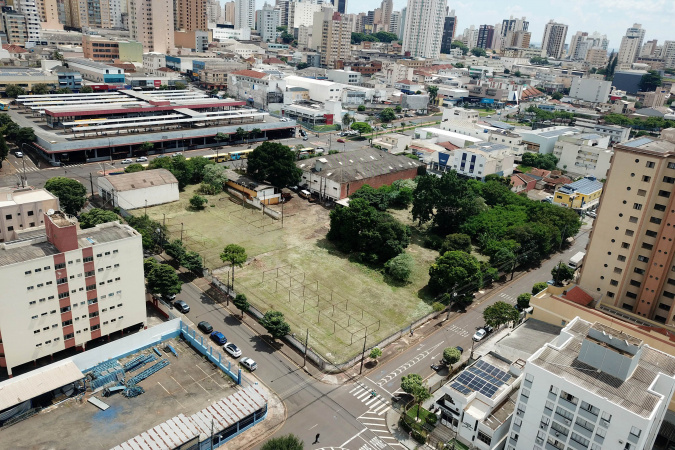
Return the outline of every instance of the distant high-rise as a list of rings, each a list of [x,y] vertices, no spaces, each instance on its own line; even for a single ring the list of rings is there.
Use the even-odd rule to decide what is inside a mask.
[[[380,20],[383,31],[390,31],[391,15],[393,11],[393,0],[382,0],[380,10]]]
[[[40,16],[35,0],[18,0],[13,3],[16,11],[22,14],[26,17],[27,36],[28,40],[39,40],[41,35]]]
[[[165,0],[130,0],[129,7],[129,21],[130,37],[135,40],[143,44],[144,51],[148,52],[167,53],[175,47],[174,42],[174,24],[173,3]]]
[[[276,28],[280,26],[280,10],[267,3],[265,3],[262,9],[257,12],[257,29],[261,37],[262,42],[274,42],[279,34]]]
[[[442,36],[441,49],[441,53],[445,54],[449,54],[451,49],[451,44],[454,39],[457,23],[457,18],[455,14],[455,10],[451,10],[447,15],[444,20],[443,32]]]
[[[232,24],[234,24],[235,18],[235,2],[232,0],[233,1],[228,1],[224,3],[224,22]]]
[[[337,5],[334,4],[334,5],[339,13],[344,14],[346,13],[347,7],[347,0],[337,0]]]
[[[254,20],[255,14],[255,0],[235,0],[235,16],[234,25],[235,29],[246,28],[253,29],[255,24]]]
[[[625,65],[629,66],[630,64],[634,63],[641,49],[646,30],[641,27],[641,24],[634,24],[632,27],[628,28],[624,37],[622,38],[617,58],[618,65]]]
[[[402,32],[401,29],[401,11],[392,11],[388,31],[395,34],[400,37]]]
[[[572,37],[568,51],[568,59],[581,61],[586,60],[587,52],[594,48],[599,48],[606,51],[608,46],[608,40],[606,35],[601,35],[596,32],[590,35],[586,32],[577,31]]]
[[[493,38],[494,40],[494,34],[495,28],[491,25],[480,25],[478,32],[478,35],[476,47],[485,49],[492,48]]]
[[[529,23],[526,19],[526,16],[521,19],[514,19],[512,15],[509,19],[504,19],[502,22],[501,32],[501,36],[506,37],[509,32],[524,31],[528,31]]]
[[[404,36],[406,20],[407,11],[407,7],[403,7],[401,10],[400,29],[398,37],[402,42]]]
[[[551,20],[546,24],[542,41],[542,52],[544,57],[551,57],[556,59],[560,59],[563,56],[568,26],[564,24],[553,22],[555,21]]]
[[[403,50],[404,54],[408,54],[412,57],[418,57],[434,59],[439,57],[441,48],[446,7],[446,0],[408,0],[404,35],[403,42]]]
[[[204,31],[208,30],[207,0],[174,0],[174,29],[177,31],[193,31],[200,30]]]
[[[314,18],[313,32],[320,38],[313,37],[313,41],[321,56],[321,65],[325,67],[332,68],[337,67],[339,61],[349,61],[351,56],[351,31],[352,27],[351,18],[347,15],[342,15],[336,11],[331,7],[325,7],[319,12],[315,13]]]
[[[653,40],[648,41],[644,44],[643,45],[639,54],[640,57],[649,57],[654,56],[656,49],[658,45],[658,40],[655,39]]]

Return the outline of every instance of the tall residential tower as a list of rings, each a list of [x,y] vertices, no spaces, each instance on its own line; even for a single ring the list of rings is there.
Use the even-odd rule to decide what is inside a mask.
[[[405,21],[405,28],[403,40],[403,53],[408,54],[412,57],[417,57],[434,59],[439,57],[440,54],[446,8],[446,0],[408,0]]]

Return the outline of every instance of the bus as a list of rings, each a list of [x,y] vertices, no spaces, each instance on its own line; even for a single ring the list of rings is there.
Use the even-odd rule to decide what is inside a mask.
[[[6,111],[10,110],[11,100],[9,99],[0,99],[0,111]]]
[[[249,154],[255,149],[250,148],[249,149],[233,151],[224,151],[216,153],[209,154],[204,156],[204,157],[217,163],[225,162],[233,160],[247,159]]]

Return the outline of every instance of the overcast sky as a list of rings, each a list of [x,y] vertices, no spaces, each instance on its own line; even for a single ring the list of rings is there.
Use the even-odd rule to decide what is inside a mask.
[[[541,43],[545,23],[551,19],[568,25],[567,45],[575,31],[599,32],[607,35],[610,42],[610,48],[619,48],[621,38],[628,27],[635,23],[641,23],[646,30],[645,40],[658,39],[660,45],[665,40],[675,40],[675,0],[515,0],[511,1],[495,0],[450,0],[447,5],[456,11],[459,34],[471,25],[496,24],[512,15],[516,17],[526,17],[530,24],[529,29],[532,33],[532,42]],[[364,12],[379,7],[381,0],[348,0],[348,13]],[[407,0],[394,0],[394,9],[398,10],[407,5]],[[262,4],[262,0],[258,0],[259,8]]]

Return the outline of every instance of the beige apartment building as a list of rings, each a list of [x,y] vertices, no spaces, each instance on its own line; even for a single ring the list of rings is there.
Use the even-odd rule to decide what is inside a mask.
[[[0,244],[0,281],[3,287],[3,294],[0,298],[0,366],[6,367],[11,377],[13,368],[73,347],[85,351],[88,341],[145,326],[146,321],[145,294],[141,235],[129,226],[114,221],[81,231],[75,219],[57,211],[44,216],[44,226],[41,234],[28,239]]]
[[[345,61],[350,59],[351,55],[351,33],[352,23],[350,17],[336,12],[329,8],[324,8],[323,11],[315,13],[314,18],[314,30],[321,30],[319,45],[318,49],[321,56],[321,66],[329,68],[337,68],[337,61]]]
[[[48,191],[41,189],[34,190],[30,188],[20,189],[15,189],[8,187],[0,188],[0,242],[11,241],[17,239],[17,233],[27,229],[44,225],[44,215],[48,210],[59,210],[59,202],[57,198]]]
[[[207,15],[207,0],[180,0],[178,1],[174,1],[174,24],[175,30],[187,31],[189,32],[199,30],[204,31],[208,30]]]
[[[168,54],[175,47],[174,42],[174,17],[173,2],[161,0],[129,0],[129,27],[131,39],[142,43],[145,52],[155,52]]]
[[[601,301],[603,305],[634,317],[672,326],[675,322],[675,263],[673,256],[675,247],[675,129],[663,130],[661,139],[643,137],[615,145],[613,159],[601,199],[596,222],[593,229],[579,283],[585,290],[601,295]]]

